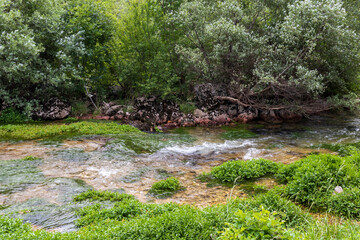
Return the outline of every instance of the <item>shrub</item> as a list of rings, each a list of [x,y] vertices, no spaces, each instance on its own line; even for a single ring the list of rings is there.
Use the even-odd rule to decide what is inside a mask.
[[[223,240],[234,239],[292,239],[296,232],[286,230],[281,221],[275,217],[277,214],[272,214],[268,211],[263,208],[260,212],[248,211],[250,212],[244,212],[240,210],[233,215],[235,215],[235,219],[234,223],[228,224],[229,227],[225,229],[219,239]]]
[[[328,212],[341,216],[349,218],[353,218],[360,219],[360,189],[358,188],[347,188],[341,193],[332,194],[325,202],[325,206],[328,210]]]
[[[269,160],[261,159],[252,159],[254,160],[244,161],[240,160],[227,162],[219,166],[215,167],[211,170],[211,175],[218,180],[222,182],[235,182],[235,180],[241,181],[243,180],[247,180],[259,178],[269,174],[273,174],[277,172],[278,166],[277,164]]]
[[[173,177],[171,177],[164,180],[162,180],[153,184],[149,192],[153,194],[158,197],[165,197],[169,196],[182,189],[182,188],[178,179]]]
[[[76,102],[71,105],[71,107],[72,115],[77,116],[81,116],[86,114],[89,113],[89,109],[86,103],[82,102]]]
[[[0,123],[8,124],[13,123],[20,123],[27,122],[31,120],[28,116],[25,115],[20,113],[12,108],[7,108],[0,113]]]
[[[359,155],[344,157],[336,156],[328,154],[322,155],[312,155],[298,162],[285,166],[280,170],[282,179],[286,179],[289,183],[284,189],[284,193],[292,199],[300,203],[320,209],[324,209],[342,216],[359,217],[359,210],[353,203],[358,201],[359,195],[359,191],[353,188],[358,186],[360,182],[359,159]],[[342,186],[345,192],[338,195],[333,195],[336,186]],[[348,206],[354,213],[350,214],[345,211]]]

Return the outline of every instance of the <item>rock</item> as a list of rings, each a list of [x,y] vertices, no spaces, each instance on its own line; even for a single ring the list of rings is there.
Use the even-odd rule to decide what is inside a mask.
[[[238,106],[236,105],[229,105],[227,112],[227,113],[230,117],[234,117],[238,115]]]
[[[69,116],[71,112],[71,106],[60,100],[56,98],[51,98],[53,99],[48,100],[48,102],[42,106],[42,109],[36,112],[35,111],[35,116],[38,118],[45,120],[60,120],[65,118]]]
[[[174,128],[178,126],[177,124],[173,122],[170,122],[163,125],[165,128]]]
[[[155,131],[155,127],[152,123],[144,122],[136,120],[134,121],[133,121],[129,124],[137,128],[142,131],[154,132]]]
[[[226,124],[227,123],[231,122],[231,121],[230,117],[226,114],[221,114],[223,115],[220,115],[214,118],[214,122],[218,125]]]
[[[193,115],[197,118],[204,118],[208,117],[208,114],[207,114],[199,109],[195,109],[193,113]]]
[[[198,107],[200,108],[204,108],[208,110],[216,109],[219,105],[219,101],[214,97],[219,96],[226,96],[227,92],[225,86],[216,86],[210,83],[204,83],[206,84],[202,84],[195,86],[194,90],[195,92],[195,99]]]
[[[256,114],[252,112],[243,112],[237,116],[235,120],[238,122],[245,123],[249,122],[250,121],[251,121],[256,118]]]
[[[211,124],[211,120],[207,118],[195,118],[195,122],[197,125],[204,126],[210,126],[214,124]]]
[[[284,120],[280,117],[276,115],[274,110],[270,110],[264,109],[260,111],[259,117],[263,120],[270,123],[282,123],[283,121]]]
[[[118,112],[123,110],[123,106],[121,105],[114,105],[110,107],[104,112],[104,115],[109,116],[113,116],[117,114]]]
[[[283,109],[282,109],[278,111],[278,115],[284,120],[296,121],[300,121],[302,119],[302,115],[299,113],[291,112],[287,110]]]
[[[336,186],[334,190],[336,194],[337,193],[342,193],[343,192],[343,188],[340,186]]]

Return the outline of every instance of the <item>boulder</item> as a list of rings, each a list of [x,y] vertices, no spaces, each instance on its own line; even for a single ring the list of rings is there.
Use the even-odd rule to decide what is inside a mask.
[[[282,123],[283,121],[283,119],[281,117],[277,116],[274,110],[272,110],[262,109],[260,112],[259,117],[263,120],[270,123]]]
[[[218,125],[221,125],[231,122],[231,118],[226,114],[222,114],[214,118],[214,122]]]
[[[35,112],[35,116],[40,119],[47,120],[60,120],[65,118],[69,116],[71,112],[71,106],[67,104],[59,99],[55,98],[52,98],[45,103],[39,111]]]
[[[199,109],[195,109],[193,113],[193,114],[195,117],[196,118],[204,118],[208,117],[208,114],[207,114]]]

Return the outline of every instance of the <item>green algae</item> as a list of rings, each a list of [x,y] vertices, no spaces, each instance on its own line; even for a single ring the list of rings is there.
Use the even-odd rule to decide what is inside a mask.
[[[222,133],[221,133],[220,137],[225,140],[233,140],[242,139],[258,137],[256,136],[258,135],[247,128],[249,127],[244,124],[238,124],[234,126],[223,126],[222,129],[226,131]]]
[[[77,122],[70,124],[22,124],[14,125],[12,124],[0,126],[0,140],[7,140],[11,139],[18,140],[33,140],[38,139],[51,138],[56,140],[60,140],[66,138],[82,135],[108,135],[115,134],[132,133],[136,133],[141,134],[142,132],[138,129],[132,126],[128,125],[120,125],[115,122]]]
[[[46,180],[40,169],[38,167],[42,162],[42,160],[37,158],[26,158],[24,159],[16,160],[0,161],[0,193],[7,194],[21,191],[29,186],[42,183]]]

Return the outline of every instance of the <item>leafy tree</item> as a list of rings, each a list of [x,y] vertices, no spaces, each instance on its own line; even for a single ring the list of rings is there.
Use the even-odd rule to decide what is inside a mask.
[[[63,24],[61,20],[61,16],[63,12],[63,2],[54,0],[35,0],[31,1],[17,0],[13,1],[9,0],[0,0],[0,103],[2,108],[13,107],[23,110],[30,114],[33,107],[47,98],[61,94],[61,86],[68,84],[69,76],[77,73],[71,63],[71,59],[67,52],[68,49],[72,49],[77,46],[77,39],[75,35],[67,35],[64,31]]]
[[[268,106],[283,107],[289,105],[303,105],[310,102],[319,97],[333,96],[337,94],[345,94],[354,91],[353,87],[359,72],[359,35],[349,24],[349,15],[343,7],[342,1],[334,0],[324,0],[320,1],[308,0],[283,0],[266,2],[262,1],[246,1],[226,0],[218,1],[197,0],[185,2],[181,5],[177,15],[173,16],[172,21],[179,24],[184,37],[178,41],[176,49],[190,78],[199,82],[210,81],[217,83],[226,83],[232,96],[237,98],[237,102],[245,106],[253,106],[261,108],[271,108]]]
[[[148,0],[130,0],[124,4],[120,14],[120,30],[118,34],[118,54],[114,61],[117,68],[118,81],[124,90],[124,94],[129,97],[138,94],[153,94],[163,96],[170,95],[177,87],[178,81],[178,77],[174,71],[174,66],[171,41],[174,41],[166,33],[165,11],[170,5],[160,5],[158,1]]]
[[[77,51],[72,54],[73,66],[79,68],[80,72],[79,78],[81,79],[83,91],[90,96],[90,92],[95,92],[99,96],[104,95],[105,86],[110,85],[115,81],[114,69],[112,63],[115,50],[114,45],[115,37],[119,30],[118,21],[116,14],[116,10],[117,6],[115,1],[111,0],[102,1],[98,0],[71,0],[66,7],[66,12],[63,17],[66,24],[66,30],[80,37],[83,47],[81,52]]]

